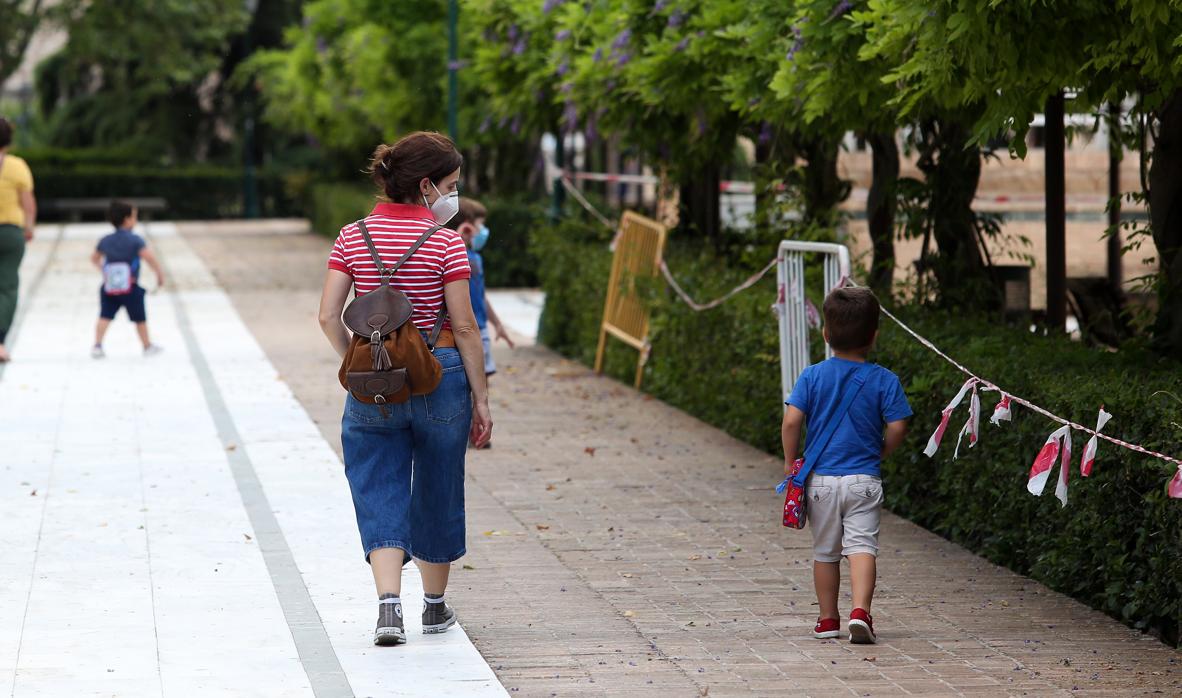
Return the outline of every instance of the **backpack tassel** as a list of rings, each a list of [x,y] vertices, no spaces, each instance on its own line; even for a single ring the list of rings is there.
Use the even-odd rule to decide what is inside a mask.
[[[392,360],[385,346],[377,332],[374,332],[370,339],[371,349],[371,358],[374,371],[386,371],[393,368]]]

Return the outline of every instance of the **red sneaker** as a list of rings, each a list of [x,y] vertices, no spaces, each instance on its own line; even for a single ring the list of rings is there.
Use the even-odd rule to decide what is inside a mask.
[[[876,635],[873,628],[873,623],[871,615],[863,609],[859,608],[855,608],[851,613],[848,625],[851,643],[858,644],[872,644],[876,643]]]
[[[840,636],[840,624],[838,619],[826,618],[818,619],[818,621],[814,628],[814,637],[820,639],[825,639],[836,638]]]

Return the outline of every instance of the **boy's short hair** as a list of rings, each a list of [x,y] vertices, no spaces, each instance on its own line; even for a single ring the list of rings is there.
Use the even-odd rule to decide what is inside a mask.
[[[113,200],[110,204],[108,210],[108,221],[116,227],[121,226],[124,221],[135,211],[135,207],[125,201],[117,200]]]
[[[870,347],[878,329],[880,308],[879,303],[875,295],[869,288],[838,288],[829,293],[823,304],[823,312],[825,327],[829,345],[836,351],[850,351]]]
[[[14,129],[10,121],[4,117],[0,117],[0,149],[10,145],[12,141]]]
[[[487,217],[487,210],[485,206],[473,199],[466,197],[460,197],[458,213],[452,222],[456,228],[466,223],[470,223],[474,224],[477,220]]]

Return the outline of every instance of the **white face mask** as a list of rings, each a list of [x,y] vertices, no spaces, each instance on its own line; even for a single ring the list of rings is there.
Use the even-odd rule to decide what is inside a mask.
[[[432,182],[432,186],[437,191],[437,198],[434,203],[428,205],[427,200],[425,195],[423,196],[424,204],[429,206],[437,223],[442,225],[447,223],[458,213],[459,207],[459,191],[444,194],[440,193],[437,187]]]

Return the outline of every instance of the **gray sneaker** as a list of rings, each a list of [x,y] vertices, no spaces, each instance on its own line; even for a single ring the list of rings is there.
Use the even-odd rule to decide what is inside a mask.
[[[106,357],[103,347],[100,345],[96,345],[91,349],[90,356],[95,359],[101,359]]]
[[[160,345],[151,344],[143,349],[143,356],[148,357],[155,356],[161,353],[163,349]]]
[[[389,597],[379,601],[379,616],[375,631],[374,644],[381,646],[391,646],[405,643],[406,639],[401,602],[395,597]]]
[[[427,634],[435,634],[445,632],[456,623],[457,619],[455,612],[445,601],[433,603],[425,601],[422,618],[423,632]]]

